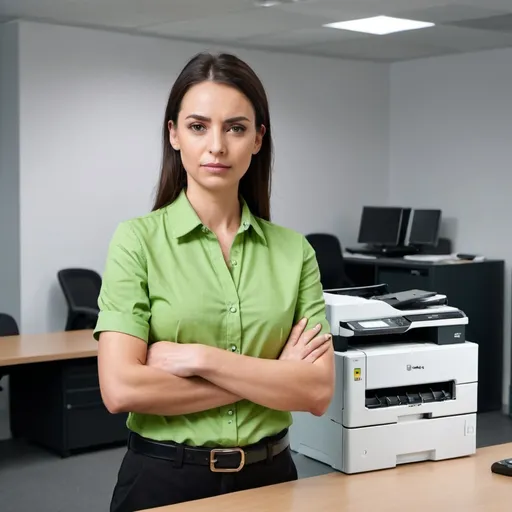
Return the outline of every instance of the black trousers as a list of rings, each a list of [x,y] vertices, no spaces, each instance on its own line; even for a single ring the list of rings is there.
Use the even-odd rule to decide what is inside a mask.
[[[269,461],[265,461],[247,465],[238,473],[214,473],[206,466],[187,464],[178,467],[171,461],[151,457],[129,450],[125,455],[120,468],[110,507],[110,512],[130,512],[180,503],[248,489],[297,480],[297,471],[289,447]]]

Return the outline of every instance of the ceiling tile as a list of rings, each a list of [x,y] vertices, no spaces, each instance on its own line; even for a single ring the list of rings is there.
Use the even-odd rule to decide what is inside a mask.
[[[416,44],[408,44],[398,43],[389,39],[370,37],[366,37],[359,40],[354,40],[341,43],[332,43],[307,47],[307,50],[321,52],[331,56],[351,58],[359,58],[388,61],[410,59],[444,54],[448,50],[437,47],[433,47]]]
[[[366,16],[377,14],[373,5],[368,6],[359,0],[349,1],[351,0],[308,0],[310,1],[279,5],[273,9],[294,14],[300,14],[306,16],[317,15],[325,17],[330,22],[355,19]]]
[[[275,9],[307,15],[316,14],[328,17],[333,21],[341,21],[376,15],[385,15],[398,10],[409,9],[416,7],[426,7],[440,5],[445,5],[450,0],[305,0],[307,1],[276,6]]]
[[[185,22],[162,24],[144,28],[144,32],[149,33],[178,37],[194,38],[218,40],[235,40],[260,35],[264,35],[291,30],[318,27],[329,21],[321,17],[312,18],[304,15],[285,12],[268,8],[258,8],[243,15],[238,13]]]
[[[66,0],[75,4],[92,6],[100,12],[108,6],[111,11],[130,19],[137,20],[143,24],[153,24],[167,22],[178,22],[210,17],[211,16],[228,15],[253,9],[255,4],[250,0],[215,0],[211,1],[199,0]]]
[[[482,8],[485,6],[484,8],[501,10],[510,11],[512,7],[512,3],[511,0],[451,0],[450,3],[453,4],[457,4],[469,6],[473,6]]]
[[[376,10],[385,9],[386,13],[406,9],[416,9],[448,5],[453,2],[450,0],[361,0],[361,4],[368,6],[373,6]]]
[[[493,48],[501,47],[512,46],[512,34],[506,34],[489,32],[478,30],[439,25],[420,31],[416,35],[409,32],[398,33],[389,35],[389,39],[398,44],[407,45],[411,43],[416,44],[445,48],[451,48],[460,51],[476,51]]]
[[[70,0],[0,0],[0,15],[4,16],[21,17],[19,16],[36,17],[46,17],[50,13],[57,13],[59,8],[63,6],[63,4],[68,4]]]
[[[296,48],[309,45],[326,43],[354,39],[362,36],[354,32],[331,29],[320,27],[316,28],[295,30],[289,31],[285,31],[274,34],[265,35],[264,37],[258,36],[241,39],[239,41],[246,44],[253,44],[259,47],[269,47]]]
[[[439,6],[417,9],[407,9],[393,13],[396,16],[441,24],[454,21],[469,20],[481,18],[485,18],[491,16],[504,14],[508,11],[487,8],[461,5],[448,5],[444,6]],[[512,13],[512,0],[511,1],[511,11]]]
[[[177,22],[211,16],[227,15],[254,8],[254,4],[246,0],[217,0],[209,2],[202,0],[0,0],[0,14],[37,18],[64,23],[119,28],[130,28],[172,21]]]
[[[495,32],[507,32],[512,34],[512,13],[506,14],[476,19],[453,21],[452,25],[463,27]]]

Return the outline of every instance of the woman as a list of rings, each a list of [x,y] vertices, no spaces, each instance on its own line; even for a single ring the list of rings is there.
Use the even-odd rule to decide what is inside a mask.
[[[99,300],[100,314],[94,334],[99,343],[98,361],[103,401],[111,413],[128,412],[129,446],[119,471],[110,511],[134,511],[297,479],[297,472],[290,454],[287,430],[291,423],[291,411],[308,411],[318,416],[324,413],[331,399],[334,385],[333,353],[316,259],[312,248],[302,235],[271,223],[269,210],[272,149],[270,117],[264,88],[251,68],[235,56],[199,54],[186,65],[172,88],[165,115],[162,171],[155,206],[150,214],[121,223],[111,241]]]

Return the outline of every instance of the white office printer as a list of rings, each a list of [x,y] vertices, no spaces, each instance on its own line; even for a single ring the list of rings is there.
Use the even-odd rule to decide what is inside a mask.
[[[325,416],[316,417],[308,413],[293,413],[294,422],[290,430],[291,447],[294,451],[327,464],[344,473],[355,473],[394,467],[398,464],[427,460],[438,460],[475,454],[478,368],[478,345],[465,341],[465,329],[468,319],[462,311],[446,305],[446,297],[414,290],[372,298],[348,295],[355,289],[324,292],[335,348],[336,383],[334,397]]]

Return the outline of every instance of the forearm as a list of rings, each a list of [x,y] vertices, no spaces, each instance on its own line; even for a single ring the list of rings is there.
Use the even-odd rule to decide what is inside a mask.
[[[199,377],[183,378],[174,376],[162,370],[142,365],[133,364],[124,369],[122,375],[116,377],[115,382],[105,383],[104,388],[111,391],[104,393],[104,400],[109,410],[114,413],[130,412],[168,416],[187,414],[203,411],[232,404],[240,400],[239,396]]]
[[[207,357],[203,358],[196,370],[196,374],[217,386],[248,400],[273,409],[287,411],[307,411],[319,416],[324,413],[331,399],[334,386],[333,371],[326,371],[325,365],[318,365],[302,361],[287,361],[263,359],[236,354],[216,349],[208,350]],[[331,349],[326,355],[327,359],[333,357]]]

